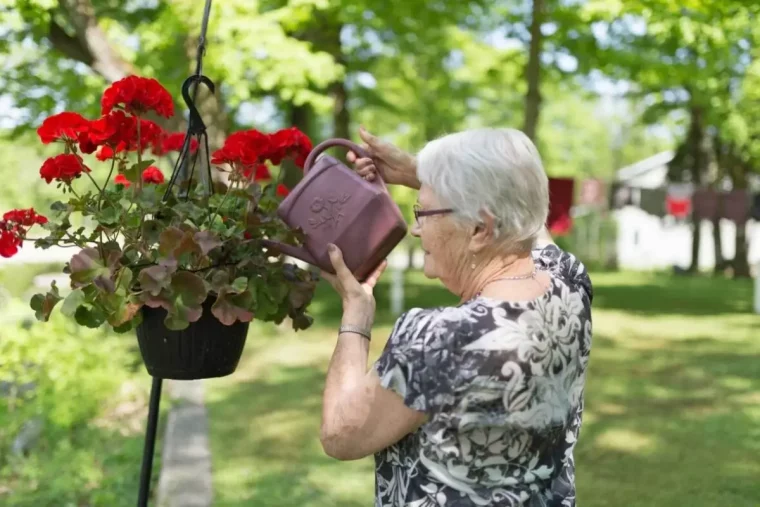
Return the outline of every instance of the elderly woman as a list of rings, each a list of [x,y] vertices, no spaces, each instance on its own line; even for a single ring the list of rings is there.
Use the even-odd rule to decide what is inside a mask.
[[[369,341],[375,312],[373,289],[385,266],[381,266],[362,284],[346,269],[340,250],[331,246],[331,258],[337,275],[324,274],[343,299],[343,319],[324,389],[321,442],[327,454],[341,460],[359,459],[374,453],[376,465],[376,507],[543,506],[575,506],[573,449],[580,431],[585,377],[590,353],[592,285],[583,264],[551,243],[539,248],[537,239],[544,233],[548,210],[548,182],[536,147],[522,132],[509,129],[476,129],[446,136],[427,144],[416,158],[364,131],[359,132],[372,158],[353,160],[360,174],[371,180],[378,173],[389,183],[420,189],[412,234],[421,239],[426,277],[437,278],[461,300],[456,307],[412,308],[398,319],[380,358],[367,373]]]

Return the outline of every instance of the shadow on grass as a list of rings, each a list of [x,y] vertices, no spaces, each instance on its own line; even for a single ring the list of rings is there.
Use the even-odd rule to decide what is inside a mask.
[[[703,337],[672,343],[660,350],[633,350],[614,340],[595,335],[594,346],[598,352],[604,352],[604,359],[592,358],[586,392],[585,421],[575,453],[579,501],[589,506],[624,505],[628,507],[667,506],[760,505],[760,490],[757,486],[757,478],[760,474],[760,462],[755,458],[760,452],[760,357],[758,353],[742,355],[731,351],[717,339]]]
[[[700,276],[676,276],[665,274],[657,275],[628,273],[622,274],[592,274],[595,292],[594,308],[620,310],[639,315],[713,315],[747,313],[752,311],[753,289],[751,280],[733,280]],[[626,277],[625,282],[639,278],[647,283],[615,283],[621,276]]]
[[[206,403],[212,416],[210,422],[212,453],[215,462],[223,462],[223,470],[214,474],[215,506],[239,506],[260,505],[289,507],[293,505],[323,507],[339,505],[349,507],[371,504],[372,465],[369,461],[341,463],[325,455],[319,441],[321,401],[325,370],[319,365],[302,366],[281,366],[268,371],[264,378],[235,384],[226,390],[223,399]],[[364,495],[350,497],[358,491],[350,487],[356,473],[361,474],[359,480],[364,483]],[[340,481],[348,481],[349,497],[341,493]]]

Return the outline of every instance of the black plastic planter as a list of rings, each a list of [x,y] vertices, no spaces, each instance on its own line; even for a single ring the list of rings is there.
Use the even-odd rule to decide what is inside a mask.
[[[216,298],[208,298],[203,305],[203,313],[200,319],[181,331],[168,330],[163,323],[167,312],[162,308],[142,307],[143,320],[136,330],[140,350],[147,370],[152,377],[180,380],[190,380],[221,377],[233,373],[236,369],[244,347],[249,327],[248,323],[237,322],[230,326],[223,325],[210,311]]]

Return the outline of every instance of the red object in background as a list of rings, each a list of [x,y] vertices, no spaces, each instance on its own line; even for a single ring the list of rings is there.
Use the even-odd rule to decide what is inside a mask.
[[[678,199],[668,196],[666,199],[666,207],[667,213],[677,218],[686,218],[689,214],[691,210],[691,199]]]
[[[549,212],[547,222],[547,226],[551,234],[556,235],[568,234],[572,228],[572,218],[570,213],[573,201],[574,189],[574,179],[570,178],[549,178]]]

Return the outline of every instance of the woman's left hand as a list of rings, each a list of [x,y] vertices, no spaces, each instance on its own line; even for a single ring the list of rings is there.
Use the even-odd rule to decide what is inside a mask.
[[[335,275],[322,272],[322,276],[330,283],[340,296],[342,301],[344,314],[344,324],[351,324],[361,326],[366,328],[371,327],[374,316],[376,304],[373,293],[374,287],[387,266],[387,262],[383,261],[367,278],[363,283],[359,282],[344,263],[342,253],[336,245],[329,245],[328,249],[331,262],[336,273]]]

